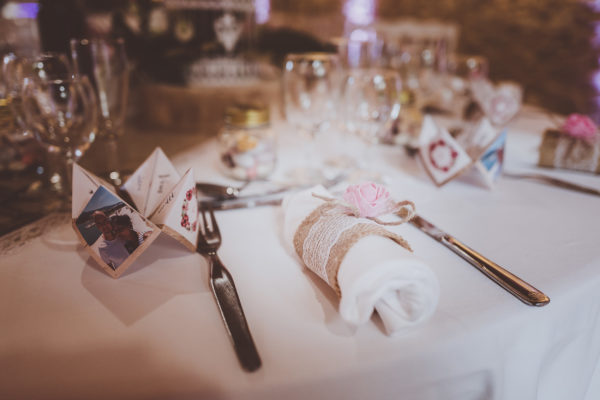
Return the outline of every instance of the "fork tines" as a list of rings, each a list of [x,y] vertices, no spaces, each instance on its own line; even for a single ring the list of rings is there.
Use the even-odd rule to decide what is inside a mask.
[[[220,244],[221,238],[219,228],[212,208],[200,208],[199,213],[202,219],[202,224],[199,224],[197,249],[200,251],[204,252],[211,251],[216,251]]]

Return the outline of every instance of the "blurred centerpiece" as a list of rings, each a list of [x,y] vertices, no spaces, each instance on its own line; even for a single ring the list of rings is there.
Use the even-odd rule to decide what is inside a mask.
[[[256,100],[257,93],[265,89],[264,82],[272,73],[267,63],[261,61],[257,55],[256,43],[255,0],[164,0],[151,2],[146,9],[137,9],[140,18],[137,25],[129,20],[125,14],[124,23],[131,30],[137,29],[145,50],[138,57],[139,63],[138,68],[148,76],[151,84],[142,86],[140,95],[141,115],[144,115],[144,123],[155,128],[167,128],[186,131],[199,130],[215,133],[218,127],[214,124],[223,120],[214,116],[223,116],[227,107],[235,101]]]

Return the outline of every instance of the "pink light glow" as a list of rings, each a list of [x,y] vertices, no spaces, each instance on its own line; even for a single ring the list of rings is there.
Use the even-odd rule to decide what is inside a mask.
[[[375,16],[376,0],[347,0],[344,6],[343,11],[346,18],[349,23],[362,26],[371,24],[374,20]]]
[[[269,19],[270,13],[270,0],[254,0],[255,8],[255,19],[257,24],[262,24],[266,23]]]

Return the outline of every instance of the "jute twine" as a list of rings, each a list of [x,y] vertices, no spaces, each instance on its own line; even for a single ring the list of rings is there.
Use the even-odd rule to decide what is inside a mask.
[[[600,174],[600,133],[596,132],[596,137],[590,141],[576,138],[565,132],[563,128],[563,120],[547,110],[546,114],[554,125],[554,129],[548,130],[559,132],[560,136],[551,131],[549,136],[545,132],[540,151],[540,165],[547,166],[585,171]]]
[[[400,217],[399,221],[384,221],[378,218],[361,218],[357,208],[337,200],[313,194],[313,196],[326,201],[310,213],[301,223],[295,233],[293,243],[296,252],[308,267],[332,287],[339,296],[341,292],[337,277],[340,266],[345,256],[352,246],[362,238],[371,235],[376,235],[388,238],[404,248],[412,252],[411,248],[407,241],[400,236],[387,230],[382,226],[391,225],[398,225],[408,221],[414,216],[414,204],[408,200],[396,203],[391,207],[390,212]]]

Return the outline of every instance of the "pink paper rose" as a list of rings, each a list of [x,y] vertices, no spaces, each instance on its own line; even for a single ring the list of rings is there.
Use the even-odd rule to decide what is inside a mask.
[[[357,208],[361,217],[376,217],[389,211],[390,207],[390,195],[388,191],[384,186],[369,182],[349,186],[343,196],[344,201]]]
[[[588,117],[584,115],[574,113],[569,116],[563,125],[562,128],[563,131],[571,136],[589,141],[593,139],[596,135],[597,131],[597,127],[595,123]]]

